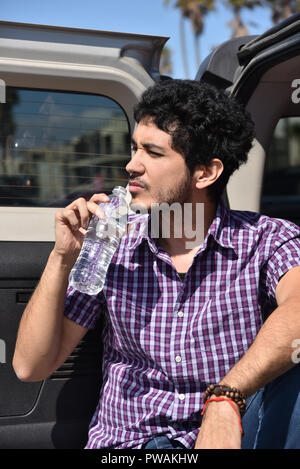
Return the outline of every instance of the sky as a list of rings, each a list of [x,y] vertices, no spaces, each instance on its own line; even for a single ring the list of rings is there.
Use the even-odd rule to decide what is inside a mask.
[[[175,0],[172,0],[167,7],[163,0],[52,0],[48,1],[42,0],[0,0],[0,20],[93,29],[126,32],[170,37],[166,45],[171,51],[172,57],[173,71],[171,75],[174,78],[195,78],[197,68],[194,57],[194,47],[193,36],[190,24],[185,20],[185,26],[190,73],[188,77],[185,76],[180,46],[180,36],[179,31],[180,15],[179,10],[174,8]],[[224,7],[222,0],[216,2],[218,6],[216,11],[208,14],[206,18],[204,31],[200,39],[201,61],[205,58],[214,47],[230,38],[230,28],[226,25],[232,18],[231,10]],[[270,14],[269,10],[257,7],[254,11],[244,12],[242,17],[251,34],[260,34],[271,27]]]

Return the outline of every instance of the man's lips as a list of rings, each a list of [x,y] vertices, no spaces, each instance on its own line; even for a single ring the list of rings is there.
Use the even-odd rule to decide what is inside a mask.
[[[135,191],[139,190],[143,190],[145,188],[139,184],[135,182],[129,182],[129,190]]]

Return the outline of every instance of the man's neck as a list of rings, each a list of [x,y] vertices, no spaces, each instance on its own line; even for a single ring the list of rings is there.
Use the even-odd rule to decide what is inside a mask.
[[[209,201],[202,203],[201,202],[188,204],[183,206],[183,210],[181,222],[181,231],[176,218],[176,214],[171,213],[167,216],[162,215],[160,222],[160,237],[157,243],[171,256],[181,256],[194,253],[200,248],[215,217],[217,209],[217,204]],[[162,235],[165,233],[169,233],[168,237]],[[181,237],[177,235],[181,233]]]

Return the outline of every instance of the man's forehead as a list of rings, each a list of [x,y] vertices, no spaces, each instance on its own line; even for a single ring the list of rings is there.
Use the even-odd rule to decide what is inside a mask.
[[[140,122],[136,127],[132,139],[133,143],[138,143],[143,145],[146,144],[151,144],[162,147],[167,147],[171,146],[171,136],[166,132],[158,128],[154,123],[150,122],[144,123],[146,122]]]

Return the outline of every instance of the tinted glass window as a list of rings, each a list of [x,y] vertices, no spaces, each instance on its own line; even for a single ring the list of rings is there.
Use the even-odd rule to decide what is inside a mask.
[[[261,203],[261,213],[274,217],[288,219],[300,225],[300,117],[281,118],[276,128],[266,161]]]
[[[96,192],[110,193],[115,185],[126,185],[127,181],[124,167],[130,156],[130,141],[128,121],[124,112],[119,105],[107,97],[75,93],[8,88],[6,95],[6,103],[0,105],[0,124],[1,128],[0,145],[0,206],[41,206],[54,207],[68,205],[71,201],[80,196],[88,198]]]

